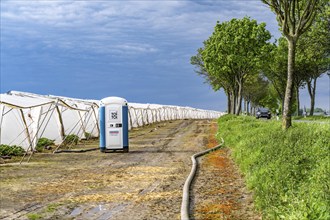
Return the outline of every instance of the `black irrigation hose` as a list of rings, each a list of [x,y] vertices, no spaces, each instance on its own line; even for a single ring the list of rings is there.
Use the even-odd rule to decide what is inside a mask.
[[[91,149],[76,150],[62,150],[54,151],[54,153],[82,153],[92,151],[98,150],[101,148],[89,148]]]
[[[210,149],[197,153],[192,156],[191,155],[192,164],[192,168],[190,173],[185,183],[183,188],[183,192],[181,208],[181,220],[189,220],[189,192],[192,180],[194,179],[196,172],[197,167],[197,163],[196,158],[199,157],[223,147],[224,141],[222,138],[222,143]]]

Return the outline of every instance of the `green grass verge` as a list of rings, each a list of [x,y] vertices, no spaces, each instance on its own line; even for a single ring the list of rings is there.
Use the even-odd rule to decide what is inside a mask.
[[[234,158],[241,170],[245,175],[248,187],[253,190],[255,203],[256,207],[261,210],[265,219],[295,219],[299,220],[324,219],[330,219],[330,189],[329,178],[330,124],[316,124],[294,123],[292,127],[286,131],[282,130],[280,122],[272,120],[257,120],[252,117],[238,117],[230,115],[222,116],[218,121],[219,125],[218,138],[223,137],[225,141],[225,145],[232,149]]]
[[[300,116],[293,116],[293,120],[299,120],[314,121],[320,121],[329,122],[330,124],[330,116],[306,116],[308,117]]]

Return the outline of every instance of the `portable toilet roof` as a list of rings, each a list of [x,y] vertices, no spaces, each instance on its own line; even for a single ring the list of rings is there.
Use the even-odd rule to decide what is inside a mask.
[[[110,104],[114,104],[127,105],[127,100],[123,98],[119,97],[116,97],[112,96],[114,97],[109,97],[105,98],[100,101],[100,106],[102,106]]]

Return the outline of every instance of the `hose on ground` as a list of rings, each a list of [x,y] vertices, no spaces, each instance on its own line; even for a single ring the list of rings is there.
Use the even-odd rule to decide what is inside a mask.
[[[192,164],[192,168],[190,173],[185,182],[183,189],[182,201],[181,208],[181,220],[189,220],[189,192],[192,181],[194,179],[196,172],[197,167],[197,163],[196,158],[199,157],[223,147],[224,141],[222,138],[222,143],[210,149],[197,153],[192,156],[191,155]]]
[[[92,148],[88,149],[76,150],[60,150],[53,152],[56,153],[82,153],[86,152],[91,151],[99,150],[99,148]]]

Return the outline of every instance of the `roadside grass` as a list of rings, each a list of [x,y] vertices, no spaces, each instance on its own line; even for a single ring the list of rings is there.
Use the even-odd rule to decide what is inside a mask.
[[[238,117],[230,115],[219,117],[217,139],[223,137],[225,141],[225,145],[229,147],[233,150],[233,155],[236,162],[245,176],[248,187],[253,190],[255,205],[263,214],[264,219],[297,219],[301,220],[324,219],[330,219],[330,185],[329,181],[330,155],[330,124],[318,124],[294,123],[292,127],[286,131],[282,130],[280,122],[273,120],[257,120],[252,117]]]
[[[293,120],[303,120],[314,121],[318,121],[329,122],[330,124],[330,117],[328,116],[306,116],[308,117],[300,116],[293,116]]]

